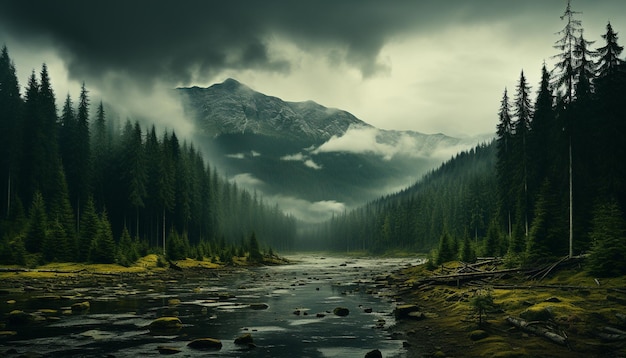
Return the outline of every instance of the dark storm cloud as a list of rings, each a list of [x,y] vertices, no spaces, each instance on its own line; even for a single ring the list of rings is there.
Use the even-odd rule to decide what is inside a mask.
[[[206,1],[202,0],[172,1],[155,0],[111,1],[52,1],[2,1],[0,16],[0,28],[16,40],[34,43],[51,43],[60,53],[67,65],[71,76],[77,79],[96,78],[110,71],[148,81],[157,78],[172,82],[188,83],[196,73],[208,78],[223,69],[246,69],[289,72],[291,64],[289,59],[272,56],[267,42],[275,35],[288,40],[305,51],[339,49],[343,55],[334,59],[356,66],[366,78],[387,68],[379,62],[378,55],[383,45],[394,36],[412,30],[425,32],[458,22],[495,21],[504,16],[515,16],[527,10],[537,13],[545,12],[546,7],[564,8],[564,1],[510,1],[492,0],[470,1],[463,0],[401,1],[360,0],[344,1],[329,0],[307,1]]]
[[[72,78],[97,77],[110,71],[129,75],[138,79],[159,78],[176,82],[189,82],[195,72],[209,75],[224,69],[253,69],[288,72],[290,68],[289,60],[270,56],[267,40],[274,34],[292,41],[304,50],[334,47],[345,50],[345,57],[339,60],[353,64],[366,76],[373,75],[385,66],[378,64],[377,56],[384,43],[393,35],[416,27],[426,29],[443,21],[463,21],[492,16],[499,11],[512,11],[510,2],[494,1],[432,1],[428,2],[408,1],[216,1],[3,1],[0,22],[4,24],[4,31],[17,40],[43,44],[50,43],[58,50],[67,64]]]

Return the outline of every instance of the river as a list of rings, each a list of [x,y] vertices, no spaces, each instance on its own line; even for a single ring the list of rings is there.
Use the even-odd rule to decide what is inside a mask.
[[[160,356],[159,347],[171,347],[178,357],[209,355],[228,357],[362,357],[371,350],[379,349],[384,357],[403,357],[405,352],[401,341],[392,339],[387,329],[395,323],[393,312],[394,304],[386,287],[379,278],[405,265],[419,263],[419,259],[323,257],[319,255],[287,256],[294,264],[250,268],[238,268],[216,271],[200,277],[178,277],[166,281],[149,278],[139,280],[96,281],[79,285],[59,282],[45,290],[11,290],[4,292],[1,313],[5,315],[12,310],[22,310],[38,318],[35,323],[8,328],[17,334],[0,337],[0,355],[15,356],[29,352],[50,357],[119,357]],[[179,331],[170,335],[154,335],[147,329],[150,323],[160,316],[178,316],[184,326]],[[214,338],[222,341],[221,350],[195,350],[186,345],[196,338]],[[254,347],[235,345],[233,339],[248,333],[253,337]],[[81,313],[67,311],[74,302],[90,302],[90,309]],[[349,309],[348,316],[337,316],[332,312],[337,306]],[[252,309],[251,304],[268,305]]]

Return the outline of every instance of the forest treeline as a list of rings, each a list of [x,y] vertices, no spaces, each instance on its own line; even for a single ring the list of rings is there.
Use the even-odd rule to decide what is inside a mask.
[[[178,139],[174,131],[159,133],[154,126],[145,130],[136,122],[107,119],[102,101],[92,113],[89,96],[84,83],[76,107],[68,93],[60,113],[45,63],[38,77],[34,70],[22,96],[13,63],[5,45],[0,56],[0,222],[0,263],[8,263],[33,265],[51,261],[112,262],[128,264],[147,252],[166,252],[170,260],[187,257],[210,258],[224,262],[237,255],[257,256],[258,246],[284,250],[291,249],[296,230],[294,218],[267,204],[257,195],[241,189],[225,179],[205,161],[193,144]]]
[[[373,251],[396,249],[426,251],[433,249],[433,264],[458,258],[469,260],[476,256],[505,256],[511,264],[530,264],[568,255],[589,254],[588,269],[596,275],[617,275],[626,273],[626,222],[623,214],[626,203],[626,99],[626,70],[617,34],[609,22],[598,46],[586,39],[578,12],[573,11],[569,3],[561,19],[565,24],[555,45],[555,67],[549,72],[544,62],[541,79],[534,99],[523,70],[511,99],[506,88],[501,100],[495,141],[460,154],[425,177],[413,187],[333,218],[311,236],[327,239],[327,243],[340,250],[366,249]]]

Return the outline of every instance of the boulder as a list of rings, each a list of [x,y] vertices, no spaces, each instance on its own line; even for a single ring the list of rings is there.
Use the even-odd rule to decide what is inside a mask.
[[[422,320],[426,318],[425,314],[423,312],[419,311],[408,312],[407,318],[415,320]]]
[[[249,305],[251,309],[256,310],[264,310],[269,308],[269,305],[265,303],[253,303]]]
[[[250,333],[246,333],[238,337],[234,340],[234,343],[237,345],[248,345],[253,344],[253,339]]]
[[[212,338],[199,338],[201,339],[196,339],[190,342],[187,346],[194,349],[205,350],[218,350],[222,348],[222,343],[220,340]]]
[[[412,312],[416,312],[420,311],[420,307],[414,304],[405,304],[403,305],[399,305],[395,308],[394,313],[395,318],[398,319],[403,319],[408,318],[410,313]]]
[[[482,330],[475,330],[471,332],[469,336],[472,341],[476,341],[481,340],[488,337],[489,335],[486,331]]]
[[[181,350],[177,348],[168,346],[158,346],[157,349],[161,355],[169,355],[176,354],[181,352]]]
[[[31,323],[35,321],[35,315],[19,310],[13,310],[8,314],[7,318],[7,322],[12,325],[19,325],[24,324]]]
[[[552,310],[550,307],[538,308],[533,308],[531,307],[520,313],[520,317],[528,321],[547,321],[553,318]]]
[[[369,351],[369,352],[365,354],[365,358],[382,358],[382,354],[380,350],[376,349],[375,350]]]
[[[338,316],[345,316],[349,315],[349,309],[344,307],[336,307],[333,311],[334,314]]]
[[[178,333],[182,327],[182,323],[178,317],[173,317],[167,316],[158,318],[148,325],[148,328],[151,334],[156,335],[172,335]]]
[[[79,313],[84,312],[90,309],[90,304],[88,301],[84,301],[84,302],[75,303],[71,305],[71,309],[73,313],[74,312]]]

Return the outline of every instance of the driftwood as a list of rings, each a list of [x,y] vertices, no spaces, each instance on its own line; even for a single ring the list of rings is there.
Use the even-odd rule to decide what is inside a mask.
[[[442,275],[435,275],[425,278],[423,282],[438,283],[440,284],[445,283],[454,283],[471,280],[488,278],[506,274],[514,273],[518,273],[520,269],[506,269],[504,270],[487,271],[469,272],[462,272],[450,274]]]
[[[616,328],[606,326],[602,328],[604,332],[600,332],[596,334],[598,337],[605,341],[621,341],[626,340],[626,331],[621,330]]]
[[[564,346],[568,346],[568,342],[567,337],[557,334],[553,332],[546,328],[539,325],[534,322],[528,322],[524,320],[510,316],[506,318],[507,322],[516,327],[528,333],[534,334],[545,338],[553,342]]]
[[[74,270],[65,270],[43,269],[38,269],[16,268],[0,268],[0,272],[16,273],[25,272],[32,272],[47,273],[70,274],[74,274],[83,272],[87,271],[86,269]]]

